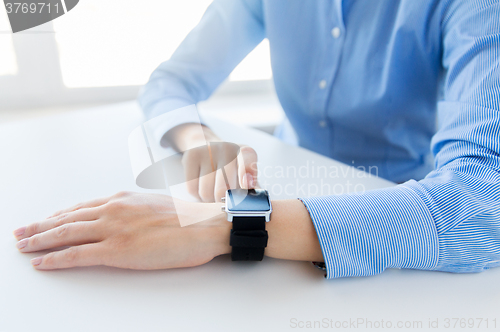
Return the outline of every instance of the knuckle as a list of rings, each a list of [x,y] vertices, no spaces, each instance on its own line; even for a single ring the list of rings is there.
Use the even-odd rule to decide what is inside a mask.
[[[78,248],[76,247],[71,247],[64,251],[63,257],[64,261],[69,262],[73,262],[77,259],[78,253]]]
[[[117,198],[122,198],[130,196],[132,193],[128,191],[121,191],[114,195]]]
[[[43,264],[47,266],[53,266],[55,263],[54,253],[50,253],[46,255],[45,255],[43,259]]]
[[[71,210],[78,210],[84,207],[84,206],[83,202],[81,202],[79,203],[74,206],[73,207]]]
[[[57,211],[50,216],[51,217],[55,217],[61,214],[63,210],[59,210]]]
[[[70,213],[64,213],[60,215],[56,218],[56,223],[63,223],[65,218],[67,218],[69,214]]]
[[[244,154],[248,154],[250,156],[255,155],[253,156],[257,156],[256,152],[252,147],[248,146],[244,146],[240,147],[240,152]]]
[[[187,190],[189,194],[193,196],[197,196],[198,194],[198,187],[196,185],[192,184],[189,184],[188,182],[187,186]]]
[[[102,236],[109,233],[106,232],[111,229],[113,224],[106,223],[105,221],[101,220],[98,221],[95,221],[87,223],[85,223],[80,226],[82,231],[88,232],[90,234],[94,234],[97,236]]]
[[[39,236],[35,235],[30,238],[28,242],[29,247],[33,248],[37,248],[40,242],[40,240]]]
[[[37,222],[31,224],[27,227],[26,232],[28,234],[36,234],[40,228],[40,224]]]
[[[69,214],[67,213],[64,214],[58,217],[55,221],[53,225],[53,227],[59,227],[67,223],[68,222],[68,218]]]
[[[61,226],[56,229],[56,238],[57,236],[59,238],[64,236],[69,232],[68,229],[71,226],[66,224]]]
[[[125,204],[120,200],[115,200],[111,201],[106,204],[106,208],[109,212],[113,213],[121,211],[124,208]]]
[[[199,191],[199,194],[203,201],[212,201],[213,199],[213,194],[214,194],[213,190],[211,190],[205,187],[201,187]]]

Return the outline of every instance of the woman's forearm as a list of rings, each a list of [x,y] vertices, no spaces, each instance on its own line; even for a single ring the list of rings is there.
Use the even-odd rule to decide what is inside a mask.
[[[271,221],[265,225],[269,235],[268,244],[265,250],[265,255],[270,257],[291,260],[316,261],[320,262],[324,261],[321,249],[315,229],[309,214],[307,210],[301,201],[297,199],[291,199],[287,200],[276,200],[272,201],[272,205],[273,211],[271,215]],[[226,216],[221,214],[220,217],[224,227],[221,228],[221,235],[222,241],[226,244],[221,254],[226,254],[231,252],[231,248],[229,245],[229,236],[231,224],[226,221]]]
[[[171,145],[178,151],[185,151],[190,149],[201,145],[205,145],[207,141],[220,141],[217,135],[209,128],[203,125],[191,123],[183,124],[168,131],[162,139],[164,143]]]
[[[111,196],[86,202],[58,212],[46,219],[15,230],[14,234],[18,240],[17,247],[23,253],[35,252],[68,246],[68,249],[46,253],[32,260],[32,264],[39,270],[49,270],[80,266],[103,265],[134,269],[159,269],[195,266],[204,264],[216,256],[232,252],[229,242],[232,225],[220,211],[221,203],[174,202],[171,197],[164,195],[124,192]],[[271,257],[291,260],[324,261],[313,224],[305,207],[299,200],[280,200],[272,202],[273,208],[271,220],[267,225],[269,239],[265,254]],[[199,221],[183,228],[179,223],[180,218],[201,218]],[[176,211],[178,205],[183,204],[183,209]],[[204,217],[215,216],[204,221]]]
[[[267,224],[267,228],[269,237],[268,245],[265,252],[265,256],[282,259],[312,261],[323,261],[323,257],[317,234],[309,214],[306,208],[300,200],[296,199],[278,200],[272,202],[273,211],[271,217],[271,221]]]

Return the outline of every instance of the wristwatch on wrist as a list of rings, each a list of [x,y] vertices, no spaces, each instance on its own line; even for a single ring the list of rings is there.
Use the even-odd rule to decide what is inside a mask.
[[[230,245],[232,246],[231,259],[234,261],[261,261],[264,256],[265,247],[267,246],[268,236],[266,229],[266,222],[269,222],[272,210],[271,201],[267,190],[259,189],[231,189],[226,191],[226,195],[221,201],[226,204],[221,208],[227,215],[227,220],[233,223],[230,238]]]

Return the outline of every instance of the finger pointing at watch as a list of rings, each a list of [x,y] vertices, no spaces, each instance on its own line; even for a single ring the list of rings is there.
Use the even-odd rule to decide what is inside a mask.
[[[238,156],[238,178],[240,187],[244,189],[251,189],[257,187],[257,178],[258,174],[257,165],[258,157],[257,159],[257,154],[254,149],[248,146],[241,146],[239,155]]]

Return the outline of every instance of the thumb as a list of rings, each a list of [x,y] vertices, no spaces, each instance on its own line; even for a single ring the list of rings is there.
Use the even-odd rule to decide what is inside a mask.
[[[238,176],[240,187],[244,189],[250,189],[254,188],[257,184],[257,177],[258,173],[257,166],[257,154],[254,149],[248,146],[241,146],[238,156]]]

